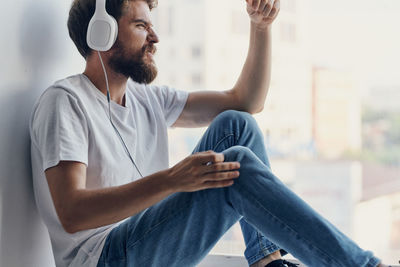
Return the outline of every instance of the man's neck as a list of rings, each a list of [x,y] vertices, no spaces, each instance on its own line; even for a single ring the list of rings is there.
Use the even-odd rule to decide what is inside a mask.
[[[106,63],[105,66],[107,73],[109,87],[111,100],[115,102],[120,105],[125,106],[125,96],[126,86],[128,78],[120,74],[113,72]],[[86,68],[83,74],[87,76],[91,82],[95,85],[95,87],[99,90],[105,95],[107,95],[107,88],[106,81],[102,67],[100,62],[97,57],[93,57],[87,61]]]

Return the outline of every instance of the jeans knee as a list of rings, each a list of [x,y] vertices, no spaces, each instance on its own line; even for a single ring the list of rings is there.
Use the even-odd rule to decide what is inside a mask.
[[[237,120],[241,121],[254,120],[253,116],[250,113],[242,111],[232,110],[226,110],[217,115],[216,119],[221,120]]]
[[[216,131],[220,134],[228,135],[232,136],[232,140],[229,146],[240,145],[247,146],[252,148],[255,154],[259,155],[264,160],[265,156],[261,156],[261,154],[265,154],[264,136],[257,122],[252,115],[246,112],[233,110],[227,110],[222,112],[214,119],[209,128],[209,131]]]
[[[213,123],[219,125],[225,125],[225,128],[232,128],[241,133],[244,131],[248,131],[261,134],[261,131],[256,121],[252,115],[250,113],[242,111],[232,110],[227,110],[222,112],[214,119]]]
[[[262,179],[275,179],[271,172],[270,168],[260,160],[260,159],[252,150],[247,147],[235,145],[223,151],[224,157],[225,162],[237,161],[241,163],[239,171],[241,175],[240,177],[244,176],[246,181],[251,181],[257,177],[265,177]],[[238,180],[243,180],[242,178]]]
[[[252,151],[248,147],[237,145],[235,145],[223,151],[225,161],[237,161],[241,162],[249,158],[251,158],[256,157]]]

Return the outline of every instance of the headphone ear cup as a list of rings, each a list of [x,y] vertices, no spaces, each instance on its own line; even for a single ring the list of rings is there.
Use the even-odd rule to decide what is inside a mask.
[[[87,34],[87,43],[90,48],[94,50],[101,51],[106,51],[110,49],[113,45],[117,37],[118,31],[118,25],[116,21],[113,17],[106,13],[100,12],[95,12],[89,23]]]

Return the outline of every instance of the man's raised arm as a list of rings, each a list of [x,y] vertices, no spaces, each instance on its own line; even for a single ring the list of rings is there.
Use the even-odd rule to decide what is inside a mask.
[[[238,98],[241,102],[245,110],[251,113],[260,112],[263,108],[267,93],[270,85],[271,75],[271,26],[278,14],[280,9],[280,0],[246,0],[247,4],[247,11],[251,19],[250,38],[249,48],[247,58],[239,78],[233,89]]]
[[[250,43],[247,57],[244,66],[236,84],[231,90],[221,91],[199,91],[190,93],[185,106],[180,116],[174,124],[173,127],[197,127],[206,126],[220,113],[229,109],[244,111],[251,113],[251,114],[260,112],[263,108],[270,83],[271,69],[271,26],[278,14],[280,9],[280,0],[246,0],[247,4],[247,9],[251,22]]]

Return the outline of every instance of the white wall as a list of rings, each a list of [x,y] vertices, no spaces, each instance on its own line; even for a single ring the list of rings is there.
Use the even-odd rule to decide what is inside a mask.
[[[28,123],[34,101],[46,87],[56,80],[83,70],[83,61],[69,39],[66,23],[70,1],[37,0],[16,0],[14,1],[3,1],[0,11],[0,56],[0,157],[0,267],[54,266],[48,234],[46,229],[37,212],[34,200],[30,170],[30,157]]]

